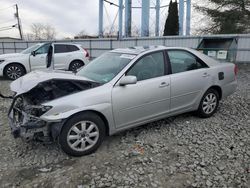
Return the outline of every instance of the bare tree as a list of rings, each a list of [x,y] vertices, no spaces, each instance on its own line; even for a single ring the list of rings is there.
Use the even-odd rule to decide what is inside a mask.
[[[54,27],[48,24],[46,24],[45,26],[44,24],[43,33],[42,34],[44,39],[48,40],[52,40],[55,39],[56,33],[56,31]]]
[[[31,26],[31,33],[28,33],[26,36],[28,40],[51,40],[55,39],[56,33],[56,31],[54,27],[48,24],[38,23],[33,23]]]
[[[34,35],[33,36],[34,41],[35,40],[39,40],[43,38],[42,37],[43,24],[39,23],[33,23],[31,26],[31,32],[32,32],[30,36]]]

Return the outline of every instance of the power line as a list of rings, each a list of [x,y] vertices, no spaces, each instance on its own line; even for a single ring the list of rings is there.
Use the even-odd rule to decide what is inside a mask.
[[[13,5],[8,7],[2,8],[1,7],[0,11],[3,11],[10,8],[14,8],[15,5]]]
[[[4,31],[12,29],[16,27],[16,25],[11,25],[13,26],[4,27],[0,28],[0,31]]]
[[[13,22],[16,20],[14,19],[10,19],[2,22],[0,22],[0,24],[3,24]]]

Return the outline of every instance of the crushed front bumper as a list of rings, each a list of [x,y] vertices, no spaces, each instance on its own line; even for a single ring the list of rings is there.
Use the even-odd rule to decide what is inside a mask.
[[[49,133],[48,127],[48,122],[45,121],[33,115],[27,113],[21,109],[17,107],[16,102],[17,104],[17,98],[14,98],[14,99],[10,107],[8,114],[9,125],[11,129],[12,135],[13,133],[14,138],[20,137],[26,139],[24,140],[29,140],[40,137],[48,137]]]

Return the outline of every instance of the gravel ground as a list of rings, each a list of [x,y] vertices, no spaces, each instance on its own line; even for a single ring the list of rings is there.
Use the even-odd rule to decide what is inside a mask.
[[[190,114],[186,114],[148,124],[107,138],[97,152],[91,155],[78,158],[69,157],[60,150],[57,144],[45,145],[41,143],[26,143],[19,139],[15,139],[11,136],[7,121],[7,108],[11,102],[0,99],[0,187],[75,187],[79,188],[86,187],[171,187],[175,188],[182,187],[250,187],[250,82],[250,66],[241,65],[238,78],[239,84],[237,92],[222,102],[218,111],[212,118],[206,119],[201,119]],[[0,79],[0,89],[2,93],[9,94],[9,81]]]

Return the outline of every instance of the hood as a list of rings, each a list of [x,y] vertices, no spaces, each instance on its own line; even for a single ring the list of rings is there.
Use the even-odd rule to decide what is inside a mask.
[[[0,56],[0,60],[4,60],[10,58],[15,58],[21,56],[25,55],[24,54],[18,53],[11,53],[9,54],[1,54]]]
[[[54,79],[66,80],[70,80],[75,81],[73,80],[83,81],[94,82],[84,77],[74,75],[70,72],[46,71],[34,71],[25,75],[14,81],[10,84],[10,87],[13,92],[16,92],[17,95],[27,92],[38,85],[39,83]]]

